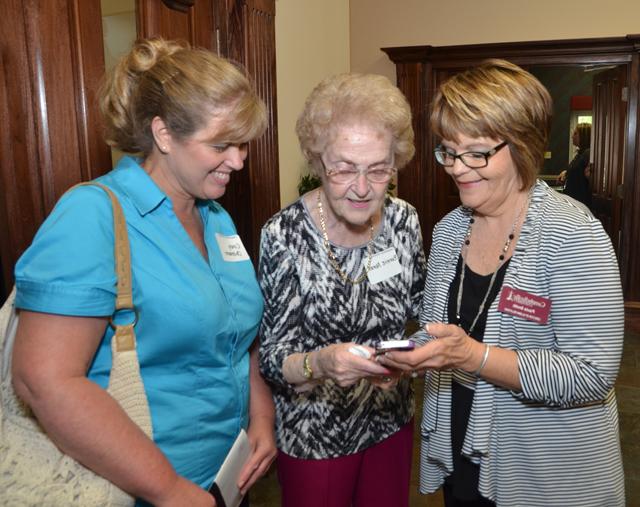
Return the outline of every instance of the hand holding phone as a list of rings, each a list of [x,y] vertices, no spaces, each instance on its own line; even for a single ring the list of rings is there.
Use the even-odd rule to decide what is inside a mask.
[[[406,339],[402,340],[390,340],[382,341],[377,343],[375,349],[375,354],[380,355],[390,351],[409,351],[415,349],[415,344],[413,341]]]

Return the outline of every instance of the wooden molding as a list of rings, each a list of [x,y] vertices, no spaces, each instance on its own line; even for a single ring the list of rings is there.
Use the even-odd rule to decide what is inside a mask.
[[[425,60],[442,63],[449,61],[463,62],[485,58],[505,58],[511,60],[520,65],[525,64],[527,59],[542,59],[546,62],[557,60],[561,61],[565,60],[571,63],[579,63],[584,60],[590,63],[600,63],[600,59],[608,63],[620,61],[629,61],[628,52],[637,50],[636,46],[640,43],[638,35],[629,35],[624,37],[620,37],[542,41],[444,46],[430,46],[432,45],[381,48],[394,63],[405,62],[420,62]]]
[[[186,13],[194,6],[195,0],[161,0],[168,8]]]

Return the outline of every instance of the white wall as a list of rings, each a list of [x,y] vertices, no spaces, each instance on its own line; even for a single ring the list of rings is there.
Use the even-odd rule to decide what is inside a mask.
[[[350,50],[352,71],[380,73],[395,81],[395,66],[379,48],[410,45],[454,45],[484,43],[623,36],[638,33],[640,25],[640,1],[634,0],[423,0],[350,0]]]
[[[298,196],[296,187],[301,174],[306,172],[306,163],[300,152],[295,131],[295,123],[307,96],[316,84],[326,76],[349,71],[349,0],[276,0],[276,41],[277,99],[281,206],[285,206],[295,200]]]
[[[135,0],[101,0],[102,25],[105,65],[106,70],[111,69],[122,55],[128,53],[137,37],[136,28],[135,5]],[[111,147],[111,159],[114,168],[124,153],[117,149]]]

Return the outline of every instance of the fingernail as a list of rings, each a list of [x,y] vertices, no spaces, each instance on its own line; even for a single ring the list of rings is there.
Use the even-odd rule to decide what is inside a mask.
[[[424,327],[426,332],[429,333],[429,323],[426,323]]]

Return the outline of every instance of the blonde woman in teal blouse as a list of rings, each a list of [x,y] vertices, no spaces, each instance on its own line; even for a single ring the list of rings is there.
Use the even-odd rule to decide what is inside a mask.
[[[124,208],[132,254],[133,296],[140,316],[136,328],[141,373],[149,401],[155,441],[148,440],[105,391],[111,362],[109,316],[114,312],[115,290],[111,205],[99,188],[77,188],[62,198],[16,267],[17,306],[22,310],[14,354],[14,385],[58,447],[137,498],[158,505],[214,506],[216,501],[207,490],[240,429],[246,428],[254,451],[239,480],[243,492],[266,471],[274,456],[273,407],[269,392],[257,372],[255,354],[250,351],[262,314],[263,303],[252,265],[228,213],[214,200],[222,196],[233,173],[242,169],[249,141],[262,133],[266,125],[265,108],[245,77],[233,65],[207,52],[156,39],[138,42],[106,82],[101,98],[109,142],[124,151],[143,154],[140,158],[124,157],[113,171],[98,180],[113,190]],[[230,250],[242,252],[241,256],[230,256]]]

